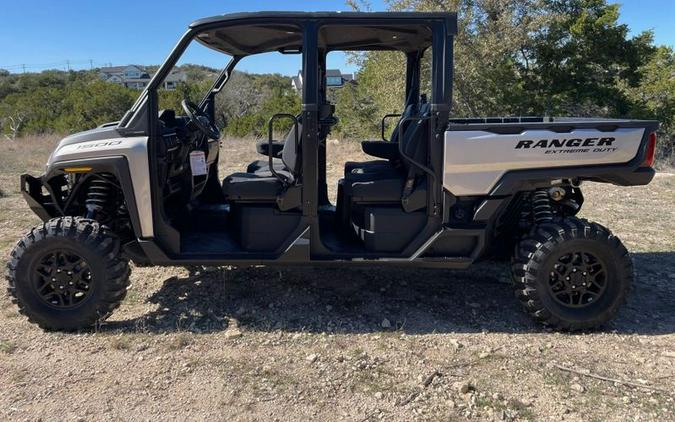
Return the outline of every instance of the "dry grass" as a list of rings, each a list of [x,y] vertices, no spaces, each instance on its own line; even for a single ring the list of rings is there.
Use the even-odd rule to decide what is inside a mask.
[[[33,136],[12,140],[0,139],[0,190],[7,195],[18,192],[19,190],[17,175],[24,173],[28,173],[39,174],[44,168],[49,155],[61,138],[59,135],[46,135],[42,136]]]
[[[595,333],[568,335],[550,332],[530,322],[512,297],[506,264],[484,263],[465,271],[402,269],[334,269],[208,268],[197,271],[180,268],[133,268],[130,297],[97,332],[66,334],[44,332],[27,322],[5,296],[0,297],[0,420],[151,420],[174,419],[402,421],[417,420],[674,420],[675,412],[675,177],[662,175],[647,187],[624,188],[590,183],[583,187],[586,198],[583,215],[607,225],[626,243],[633,255],[637,279],[631,300],[611,326]],[[8,195],[0,200],[0,265],[11,247],[37,220],[17,193],[17,175],[26,170],[39,173],[56,137],[0,143],[0,186]],[[247,163],[258,158],[252,140],[224,140],[221,155],[221,172],[243,171]],[[329,185],[333,190],[344,161],[364,159],[356,143],[329,143]],[[627,387],[558,371],[550,362],[663,389],[670,393]],[[461,387],[469,382],[476,390],[463,395]],[[425,380],[437,370],[441,374],[426,385]],[[390,321],[391,328],[381,328],[384,317]]]
[[[12,353],[16,350],[16,346],[12,343],[8,341],[4,340],[0,340],[0,352],[7,354],[11,354]]]

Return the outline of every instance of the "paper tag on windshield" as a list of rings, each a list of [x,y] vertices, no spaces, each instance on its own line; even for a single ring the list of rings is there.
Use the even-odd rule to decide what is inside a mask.
[[[207,174],[207,167],[206,163],[205,154],[203,151],[194,151],[190,153],[190,165],[191,171],[193,176],[202,176]]]

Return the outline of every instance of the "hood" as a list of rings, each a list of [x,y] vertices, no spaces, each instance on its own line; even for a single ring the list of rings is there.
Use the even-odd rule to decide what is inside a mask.
[[[116,126],[104,126],[73,134],[68,136],[60,141],[57,148],[59,148],[68,145],[91,141],[107,139],[116,138],[121,136]]]

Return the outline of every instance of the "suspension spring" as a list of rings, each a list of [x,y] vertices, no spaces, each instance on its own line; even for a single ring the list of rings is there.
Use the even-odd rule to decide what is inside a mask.
[[[535,191],[532,197],[532,213],[534,220],[535,224],[539,224],[551,222],[553,219],[553,211],[552,206],[550,200],[548,191],[544,189],[539,190]]]
[[[114,212],[114,206],[115,180],[113,175],[104,173],[94,177],[90,182],[85,202],[87,212],[86,213],[87,218],[95,219],[102,222],[109,220]]]

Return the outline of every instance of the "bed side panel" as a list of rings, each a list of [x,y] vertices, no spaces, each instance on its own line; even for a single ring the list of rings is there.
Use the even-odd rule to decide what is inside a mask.
[[[482,130],[451,130],[445,132],[443,185],[448,191],[457,196],[488,194],[503,175],[510,170],[537,169],[624,163],[630,162],[637,154],[646,128],[632,127],[634,128],[621,128],[608,132],[590,128],[578,128],[565,133],[558,133],[544,129],[528,129],[516,134],[498,134]]]

